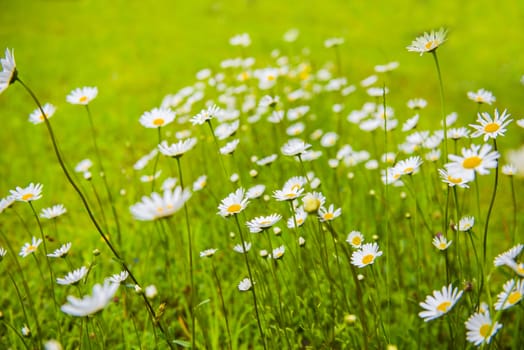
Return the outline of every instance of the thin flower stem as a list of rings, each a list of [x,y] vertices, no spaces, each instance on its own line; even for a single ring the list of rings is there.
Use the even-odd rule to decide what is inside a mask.
[[[224,299],[220,281],[214,262],[213,261],[211,262],[213,274],[217,286],[221,303],[222,311],[224,316],[228,338],[228,349],[232,350],[232,340],[229,323],[228,319],[228,315],[225,302]]]
[[[193,262],[192,239],[191,229],[189,217],[188,210],[186,202],[184,202],[184,209],[188,242],[189,267],[191,291],[190,296],[190,305],[192,324],[192,348],[195,349],[196,333],[195,308],[194,305],[194,295],[196,292],[194,283]],[[182,191],[184,191],[184,184],[182,170],[180,161],[180,157],[175,157],[177,163],[179,178],[181,186]]]
[[[512,196],[513,214],[513,235],[512,240],[513,244],[517,244],[517,205],[515,189],[514,184],[514,180],[513,176],[510,176],[510,180]]]
[[[247,251],[244,240],[242,231],[237,213],[234,216],[242,243],[244,252],[242,255],[244,256],[245,260],[246,267],[248,271],[249,278],[251,282],[252,286],[251,290],[252,292],[253,299],[256,317],[260,335],[263,343],[263,347],[265,350],[267,349],[266,345],[266,341],[262,327],[258,310],[257,297],[256,299],[255,284],[252,274],[249,262],[247,255]]]
[[[120,247],[121,243],[121,236],[120,225],[115,205],[113,198],[107,179],[105,170],[97,143],[97,137],[92,116],[88,105],[85,105],[88,116],[89,124],[90,122],[91,131],[95,152],[100,168],[101,172],[101,176],[103,180],[106,190],[109,202],[111,206],[113,217],[115,221],[117,236],[117,241]]]
[[[443,84],[440,67],[436,50],[431,51],[435,64],[438,76],[440,96],[441,108],[441,115],[444,131],[444,159],[448,159],[448,149],[447,140],[448,142],[447,133],[447,125],[445,113],[445,106],[444,91]]]
[[[218,154],[219,161],[224,173],[226,181],[229,177],[222,158],[222,154],[220,152],[220,147],[214,131],[214,129],[212,125],[211,120],[207,120],[207,123],[210,129]]]
[[[158,164],[160,154],[161,153],[157,151],[155,158],[152,177],[152,187],[151,191],[154,192],[156,179],[156,171]],[[158,132],[158,141],[157,145],[161,143],[161,127],[159,127],[157,128]]]
[[[22,334],[14,327],[10,324],[9,324],[4,319],[2,323],[12,330],[18,337],[22,342],[24,346],[27,350],[30,350],[30,348],[26,343]],[[11,345],[13,345],[12,343]]]
[[[100,209],[101,220],[104,226],[105,226],[105,230],[108,231],[107,219],[106,218],[105,213],[102,202],[97,190],[96,191],[96,187],[93,182],[92,179],[89,179],[89,182],[93,191],[94,195]]]
[[[58,161],[68,181],[77,193],[81,200],[87,212],[90,219],[100,235],[117,260],[128,273],[135,284],[140,285],[135,277],[130,270],[127,265],[110,242],[95,217],[88,203],[86,198],[70,174],[61,156],[55,136],[48,118],[44,118],[44,121],[51,139],[53,148]],[[29,87],[18,78],[17,80],[31,96],[43,115],[46,115],[38,99]],[[153,320],[157,318],[154,309],[145,295],[145,293],[142,293],[142,297],[146,305],[147,309],[151,315]],[[166,337],[166,341],[171,350],[175,348],[171,341]],[[159,328],[167,337],[167,334],[162,325],[158,323]]]
[[[492,195],[489,206],[487,214],[484,228],[483,241],[483,261],[484,265],[486,264],[487,252],[486,253],[487,247],[487,236],[489,225],[489,223],[496,196],[498,184],[499,170],[499,163],[497,160],[497,165],[495,169],[495,174],[494,185]],[[494,149],[496,153],[497,147],[496,141],[497,140],[493,139]]]

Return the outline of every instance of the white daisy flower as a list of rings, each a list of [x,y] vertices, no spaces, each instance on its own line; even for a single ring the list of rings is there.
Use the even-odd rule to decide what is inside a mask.
[[[239,282],[238,287],[239,291],[247,291],[251,289],[252,287],[252,283],[250,279],[249,278],[245,278]]]
[[[488,91],[484,89],[480,89],[476,92],[471,91],[467,93],[467,97],[471,100],[477,103],[482,104],[488,104],[490,105],[496,101],[496,99],[492,92]]]
[[[501,154],[496,151],[492,151],[492,146],[488,144],[478,145],[472,144],[469,149],[463,148],[462,151],[462,156],[455,155],[451,154],[448,156],[451,162],[446,164],[445,166],[448,171],[453,173],[462,172],[467,172],[473,175],[476,173],[483,175],[489,174],[489,169],[497,168],[497,161]]]
[[[453,242],[452,240],[448,241],[446,237],[439,233],[434,237],[434,238],[432,242],[433,245],[439,250],[443,251],[447,249],[451,244]]]
[[[38,184],[30,183],[27,187],[23,188],[17,186],[15,190],[10,190],[11,195],[13,196],[16,201],[28,202],[40,199],[42,196],[42,192],[43,184]]]
[[[59,248],[57,249],[52,253],[46,255],[49,257],[56,258],[60,258],[65,257],[68,253],[71,247],[71,242],[69,242],[64,244]]]
[[[87,275],[88,269],[84,266],[82,266],[82,267],[66,274],[67,275],[62,278],[57,278],[56,281],[59,285],[72,285],[76,284]]]
[[[309,144],[302,140],[298,139],[292,139],[282,146],[281,151],[284,155],[289,156],[295,156],[300,155],[306,152],[311,146],[311,144]]]
[[[52,219],[62,215],[66,213],[67,211],[63,204],[58,204],[48,208],[43,208],[40,214],[40,217],[48,219]]]
[[[490,317],[489,312],[477,312],[469,317],[465,324],[467,332],[466,337],[468,341],[476,346],[480,346],[484,344],[489,344],[493,336],[497,333],[500,328],[502,328],[502,324],[495,322],[494,324]]]
[[[82,317],[92,315],[102,310],[110,303],[119,287],[119,284],[115,284],[108,281],[105,281],[103,285],[97,284],[93,287],[92,295],[87,295],[80,299],[73,296],[67,296],[68,303],[61,306],[61,310],[65,313],[73,316]]]
[[[462,297],[463,291],[459,291],[458,288],[454,288],[451,284],[449,286],[445,286],[439,291],[435,290],[432,295],[427,296],[424,302],[418,304],[425,310],[420,312],[419,313],[419,317],[423,318],[425,322],[427,322],[437,318],[449,312],[454,306],[457,301]]]
[[[246,208],[249,203],[248,197],[245,197],[245,192],[243,188],[238,188],[235,192],[231,193],[225,198],[221,202],[218,207],[218,214],[224,217],[226,217],[237,214]]]
[[[504,310],[509,308],[515,305],[520,302],[523,298],[524,294],[524,280],[520,279],[516,281],[512,279],[506,282],[503,287],[503,292],[499,293],[497,297],[497,301],[494,306],[495,310]]]
[[[5,58],[1,58],[0,61],[2,67],[2,71],[0,73],[0,94],[5,90],[6,90],[8,86],[14,82],[17,76],[16,65],[14,55],[14,50],[6,49],[5,54]]]
[[[200,252],[200,257],[203,258],[208,257],[212,257],[217,251],[217,249],[211,248],[209,249],[207,249]]]
[[[232,141],[227,143],[226,145],[220,148],[220,153],[224,155],[231,154],[235,151],[240,141],[239,139],[236,139]]]
[[[47,103],[42,106],[43,114],[39,107],[36,109],[30,114],[29,119],[30,122],[36,125],[42,123],[47,117],[47,119],[51,118],[54,114],[56,110],[56,107],[49,103]]]
[[[159,128],[167,125],[174,121],[176,115],[173,111],[167,108],[155,108],[150,111],[144,112],[140,118],[139,121],[144,127],[149,128]]]
[[[298,207],[295,211],[295,215],[287,220],[287,227],[291,229],[296,228],[302,226],[305,222],[309,214],[305,211],[303,207]]]
[[[331,204],[327,209],[324,207],[320,207],[318,211],[319,220],[322,222],[331,221],[335,219],[341,215],[341,208],[339,208],[335,209],[333,204]]]
[[[93,99],[97,97],[98,93],[97,87],[83,87],[81,88],[77,88],[70,92],[70,94],[66,97],[66,101],[72,104],[86,105],[90,103]]]
[[[258,197],[262,196],[265,190],[265,185],[261,184],[253,186],[247,190],[246,194],[246,198],[251,199],[260,198]]]
[[[117,284],[119,284],[125,281],[129,276],[129,272],[124,270],[117,274],[115,274],[107,278],[110,282]]]
[[[181,190],[183,189],[178,186],[173,190],[164,191],[163,195],[153,192],[149,197],[145,196],[142,197],[142,201],[135,204],[130,207],[130,210],[135,219],[142,221],[150,221],[173,215],[177,211],[184,206],[185,202],[192,196],[188,189]]]
[[[412,43],[411,45],[407,47],[407,50],[411,52],[419,52],[421,56],[427,52],[432,52],[436,50],[446,40],[447,30],[442,28],[437,31],[432,31],[429,33],[425,32],[422,36],[417,37]]]
[[[252,244],[251,242],[244,241],[244,242],[240,244],[236,244],[233,248],[234,251],[238,253],[244,253],[248,252],[251,248]]]
[[[509,262],[514,262],[514,261],[520,254],[524,248],[524,244],[518,244],[507,251],[506,251],[498,255],[494,260],[494,264],[495,266],[499,266],[508,265]]]
[[[204,109],[199,113],[190,119],[191,123],[194,125],[201,125],[210,120],[214,118],[219,114],[220,110],[220,108],[215,105],[213,105],[205,109]]]
[[[188,138],[188,139],[177,141],[179,142],[169,145],[168,145],[167,141],[162,141],[158,146],[159,151],[164,155],[170,157],[174,158],[178,158],[190,150],[195,146],[197,142],[197,138]]]
[[[201,175],[201,176],[197,178],[198,179],[194,181],[193,186],[193,190],[194,192],[199,191],[206,187],[207,183],[207,175]]]
[[[285,252],[285,248],[283,245],[273,249],[271,257],[276,260],[277,259],[279,259],[283,257]]]
[[[473,228],[475,220],[473,216],[465,216],[467,217],[462,217],[459,221],[458,230],[462,232],[467,232],[471,230]]]
[[[499,136],[503,136],[506,131],[506,127],[513,119],[508,119],[511,115],[504,110],[500,116],[497,109],[495,109],[493,119],[488,112],[483,112],[478,114],[477,123],[480,125],[474,124],[469,124],[476,131],[471,134],[472,138],[483,136],[484,143],[491,138],[495,139]]]
[[[364,242],[364,237],[362,233],[358,231],[351,231],[348,235],[346,241],[347,242],[354,248],[361,248],[362,244],[363,240]]]
[[[366,243],[361,246],[359,250],[352,252],[351,263],[360,268],[362,268],[366,266],[374,263],[375,259],[383,254],[383,252],[379,250],[379,247],[377,243]]]
[[[268,216],[262,216],[256,217],[253,219],[247,222],[246,223],[251,233],[258,233],[271,227],[279,221],[283,217],[279,214],[272,214]]]
[[[42,239],[36,239],[36,237],[32,237],[32,239],[31,243],[25,243],[20,252],[19,255],[25,258],[26,257],[31,254],[35,252],[40,244],[42,243]]]

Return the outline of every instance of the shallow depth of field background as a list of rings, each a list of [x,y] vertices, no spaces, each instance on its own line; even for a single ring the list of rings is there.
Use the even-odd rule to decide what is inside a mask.
[[[406,46],[422,32],[445,27],[449,29],[448,40],[438,52],[443,76],[447,112],[456,111],[467,120],[474,122],[477,106],[466,98],[466,92],[484,88],[493,92],[498,101],[488,111],[507,108],[516,120],[524,117],[524,86],[519,82],[524,73],[524,2],[518,0],[494,1],[390,1],[386,0],[368,1],[278,1],[274,0],[222,1],[147,1],[0,0],[0,49],[13,48],[20,77],[30,85],[43,103],[50,102],[58,108],[52,122],[66,159],[71,166],[83,158],[93,157],[85,110],[65,102],[66,95],[77,86],[98,86],[99,96],[89,105],[97,126],[99,147],[102,151],[106,170],[115,189],[125,188],[128,196],[119,200],[118,207],[128,224],[124,233],[124,245],[137,250],[125,254],[128,259],[147,259],[156,252],[143,252],[132,241],[142,234],[144,225],[131,222],[128,206],[150,192],[150,183],[131,189],[126,177],[135,161],[155,147],[156,131],[144,129],[137,121],[142,113],[159,105],[164,97],[195,81],[195,73],[204,68],[220,71],[220,61],[242,55],[241,49],[229,45],[229,38],[244,31],[250,34],[253,43],[244,53],[256,59],[256,67],[273,64],[270,54],[275,48],[288,55],[299,55],[306,48],[308,60],[320,66],[334,59],[332,50],[324,48],[324,40],[331,37],[344,37],[346,43],[340,47],[343,71],[350,84],[355,84],[372,74],[375,65],[397,60],[401,66],[390,75],[386,83],[391,92],[387,97],[388,104],[404,107],[408,98],[425,97],[431,107],[420,121],[421,128],[436,129],[440,120],[438,82],[431,56],[407,52]],[[64,203],[68,210],[61,223],[62,240],[71,240],[76,254],[89,257],[94,248],[105,249],[89,222],[78,199],[63,176],[50,147],[50,143],[42,125],[33,125],[26,120],[36,106],[18,84],[6,90],[0,97],[0,197],[7,196],[9,189],[33,182],[43,183],[46,204]],[[196,252],[207,247],[205,233],[210,230],[208,223],[216,219],[214,211],[192,210]],[[497,141],[504,156],[506,146],[514,148],[524,143],[524,132],[514,124],[509,135]],[[9,236],[16,237],[21,224],[14,218],[2,219],[0,225]],[[298,40],[291,44],[282,41],[282,35],[292,27],[300,30]],[[163,266],[146,267],[142,265],[135,270],[139,280],[148,275],[150,267],[160,277]],[[506,194],[499,194],[496,210],[503,211],[509,200]],[[406,108],[395,108],[400,122],[411,116]],[[336,129],[330,115],[326,115],[325,131]],[[362,107],[362,99],[353,106],[347,101],[346,111]],[[491,225],[506,221],[504,214],[498,214]],[[215,198],[207,197],[207,208],[216,208]],[[198,195],[187,203],[191,207],[198,207]],[[190,153],[183,161],[202,156],[200,152]],[[336,202],[336,196],[325,193],[329,203]],[[199,175],[186,165],[192,180]],[[350,215],[352,208],[342,207],[344,215]],[[278,176],[283,179],[299,174],[291,173]],[[491,254],[504,250],[508,245],[502,245]],[[428,286],[427,293],[441,286]],[[16,247],[24,241],[14,239]],[[283,183],[272,183],[275,189]],[[211,182],[215,174],[208,173]],[[522,190],[522,181],[516,187]]]

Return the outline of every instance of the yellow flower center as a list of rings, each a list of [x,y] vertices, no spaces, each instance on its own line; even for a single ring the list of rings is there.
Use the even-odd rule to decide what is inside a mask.
[[[519,291],[514,291],[516,292],[511,293],[508,298],[508,303],[512,305],[518,302],[522,297],[522,296]]]
[[[295,184],[291,187],[291,191],[295,191],[300,189],[301,187],[301,185],[299,184]]]
[[[444,249],[446,248],[446,243],[442,242],[440,242],[439,245],[439,249],[443,250]]]
[[[39,117],[39,120],[43,121],[45,118],[45,117],[42,113]]]
[[[361,238],[358,236],[354,237],[352,240],[352,244],[356,246],[359,246],[361,243]]]
[[[430,50],[435,47],[436,47],[437,42],[433,40],[431,40],[427,42],[424,46],[426,50]]]
[[[244,81],[248,79],[249,77],[249,75],[247,71],[243,72],[241,74],[241,80]]]
[[[488,133],[492,133],[498,131],[500,127],[499,124],[495,123],[489,123],[484,126],[484,131]]]
[[[405,167],[404,172],[405,174],[409,174],[409,173],[413,172],[414,168],[410,167],[406,168]]]
[[[32,193],[28,193],[24,194],[21,198],[23,201],[27,201],[34,197],[34,194]]]
[[[520,276],[524,275],[524,263],[523,265],[522,263],[518,265],[516,269],[516,272],[520,275],[522,275]]]
[[[482,159],[480,157],[476,156],[472,156],[465,159],[464,158],[463,164],[462,164],[464,168],[469,169],[474,169],[482,163]]]
[[[264,220],[260,221],[259,225],[262,226],[266,226],[271,224],[271,221],[269,220]]]
[[[447,177],[448,181],[455,184],[459,184],[462,183],[462,178],[453,178],[452,176],[448,175]]]
[[[374,255],[372,254],[367,254],[369,255],[365,255],[362,259],[362,263],[367,265],[368,264],[372,263],[374,259]]]
[[[30,253],[35,252],[37,249],[37,247],[33,245],[29,245],[28,249],[27,247],[27,252]]]
[[[484,324],[479,328],[479,332],[480,334],[483,338],[487,338],[489,335],[489,333],[491,326],[490,324]]]
[[[82,96],[79,98],[79,102],[83,103],[87,102],[88,99],[87,96]]]
[[[335,214],[331,213],[327,212],[329,213],[324,214],[324,219],[327,220],[333,219],[334,215]]]
[[[156,210],[158,213],[162,213],[164,209],[163,207],[157,207]]]
[[[451,302],[449,301],[445,301],[438,305],[436,309],[441,312],[443,313],[447,312],[451,304]]]
[[[301,218],[298,218],[296,221],[298,226],[299,225],[300,225],[305,221]]]
[[[277,78],[273,75],[268,75],[267,78],[268,81],[272,81],[276,79]]]
[[[155,119],[153,120],[153,124],[156,126],[161,126],[165,123],[164,119],[160,118]]]
[[[227,208],[227,212],[230,213],[239,213],[242,208],[243,207],[239,204],[236,203],[231,205]]]

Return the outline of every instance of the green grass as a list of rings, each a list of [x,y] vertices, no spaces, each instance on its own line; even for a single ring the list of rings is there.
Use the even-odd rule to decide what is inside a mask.
[[[397,345],[399,349],[436,346],[466,348],[464,324],[479,299],[493,304],[505,281],[513,276],[508,268],[491,269],[493,257],[523,240],[521,207],[522,179],[514,177],[518,205],[517,236],[513,237],[513,205],[509,178],[501,175],[489,233],[486,271],[479,268],[469,240],[445,228],[446,191],[435,172],[445,161],[423,163],[421,173],[414,175],[405,188],[383,187],[378,170],[368,171],[364,166],[329,168],[327,162],[344,143],[358,150],[367,150],[375,160],[385,151],[383,132],[367,133],[344,120],[346,115],[371,100],[357,84],[373,73],[373,66],[398,60],[400,68],[379,78],[391,91],[386,100],[401,123],[414,114],[405,106],[409,98],[423,97],[430,106],[421,112],[420,129],[436,130],[441,117],[438,82],[431,56],[407,52],[406,47],[420,33],[443,26],[449,29],[448,41],[438,50],[444,84],[446,114],[455,111],[460,115],[457,125],[466,126],[476,120],[477,106],[466,98],[466,92],[486,88],[498,97],[494,106],[482,106],[483,112],[507,108],[515,120],[522,118],[524,54],[519,45],[524,39],[521,22],[524,2],[508,0],[495,6],[486,0],[469,3],[433,1],[312,2],[242,1],[159,2],[99,1],[6,1],[0,8],[0,48],[14,48],[20,78],[32,88],[42,103],[52,102],[58,109],[51,122],[70,170],[82,158],[95,158],[85,109],[64,102],[68,92],[79,86],[97,86],[100,94],[89,106],[96,124],[98,141],[122,230],[119,238],[97,164],[90,184],[74,174],[96,217],[143,288],[154,283],[160,294],[150,302],[160,318],[165,334],[151,322],[143,302],[132,285],[120,287],[115,302],[94,318],[75,318],[58,311],[52,301],[48,266],[41,245],[34,259],[17,257],[18,249],[33,236],[41,236],[29,207],[22,202],[0,214],[0,247],[14,247],[0,263],[3,293],[0,299],[0,348],[38,348],[46,339],[59,338],[64,348],[101,349],[167,348],[165,339],[191,343],[190,280],[187,256],[188,241],[183,209],[164,221],[140,222],[132,218],[129,207],[151,193],[151,183],[140,183],[139,176],[153,173],[152,161],[145,170],[135,171],[132,164],[157,145],[157,131],[143,128],[138,121],[142,113],[159,105],[163,97],[195,82],[195,73],[206,67],[219,73],[221,60],[241,56],[243,51],[228,44],[229,37],[246,31],[253,41],[245,53],[256,60],[256,68],[273,66],[272,49],[289,56],[291,65],[309,61],[314,73],[334,60],[334,52],[323,47],[325,38],[342,36],[346,43],[340,47],[343,75],[359,89],[345,99],[341,137],[335,148],[324,149],[313,139],[313,148],[325,152],[319,160],[304,163],[306,171],[313,171],[322,183],[320,190],[343,214],[330,225],[319,223],[312,214],[298,231],[287,229],[284,221],[291,216],[288,203],[256,199],[239,216],[241,225],[256,216],[281,213],[282,235],[243,233],[253,244],[249,257],[254,276],[261,322],[268,348],[355,349]],[[206,125],[199,127],[175,123],[163,129],[163,137],[174,143],[174,132],[189,128],[198,140],[197,146],[181,159],[186,186],[200,175],[208,174],[208,186],[187,201],[193,244],[196,348],[227,349],[228,340],[218,286],[213,274],[214,263],[225,301],[234,349],[262,349],[251,293],[238,292],[237,283],[248,274],[243,257],[231,249],[241,241],[234,219],[216,216],[218,203],[237,187],[224,177],[213,140]],[[44,184],[43,198],[33,203],[37,210],[62,202],[69,211],[55,222],[43,222],[48,252],[70,240],[73,246],[67,261],[49,261],[55,278],[83,265],[92,267],[88,279],[77,288],[53,285],[58,307],[66,302],[66,296],[90,294],[92,285],[123,269],[96,231],[57,162],[44,125],[31,125],[26,119],[36,106],[17,82],[0,95],[1,147],[0,196],[7,196],[9,190],[35,181]],[[245,188],[262,182],[269,196],[292,176],[304,175],[300,164],[280,154],[288,123],[274,127],[263,120],[251,126],[241,114],[240,145],[233,157],[222,157],[228,175],[237,171]],[[482,255],[482,235],[494,180],[492,175],[479,177],[480,216],[478,212],[475,183],[469,190],[459,190],[460,215],[475,215],[473,243]],[[466,292],[450,314],[425,324],[418,316],[420,301],[449,282]],[[302,121],[306,124],[305,139],[318,127],[325,132],[337,130],[338,120],[331,107],[342,100],[338,93],[322,93],[303,103],[311,106],[311,112]],[[491,349],[519,348],[523,316],[522,303],[494,316],[505,326],[494,338]],[[353,250],[344,241],[351,230],[361,230],[367,242],[376,241],[385,254],[363,270],[353,267],[348,259]],[[524,143],[523,130],[512,122],[505,137],[496,140],[502,155]],[[440,230],[454,241],[449,250],[450,278],[446,278],[446,260],[431,246],[431,238]],[[258,100],[266,93],[281,95],[283,110],[299,104],[284,100],[285,87],[297,88],[299,81],[282,81],[273,91],[253,90]],[[167,176],[177,176],[175,160],[160,156],[158,167],[163,172],[155,191]],[[286,245],[284,259],[276,261],[258,258],[259,250]],[[179,117],[196,115],[209,98],[219,105],[214,88],[207,87],[205,98]],[[258,167],[249,159],[279,153],[279,159],[270,167]],[[388,134],[388,150],[393,152],[406,135],[397,129]],[[301,30],[297,42],[287,45],[281,37],[290,27]],[[220,249],[214,257],[200,260],[198,252],[211,247]],[[34,336],[25,338],[19,334],[24,323],[28,323]],[[39,336],[31,306],[35,305],[42,332]],[[450,200],[448,218],[455,221],[455,204]],[[300,249],[296,243],[298,236],[306,237],[306,246]],[[102,210],[97,203],[91,183],[102,198]],[[460,140],[459,148],[482,140]],[[259,170],[256,179],[248,175],[249,169]],[[479,294],[480,276],[487,280]],[[397,160],[409,157],[399,152]]]

